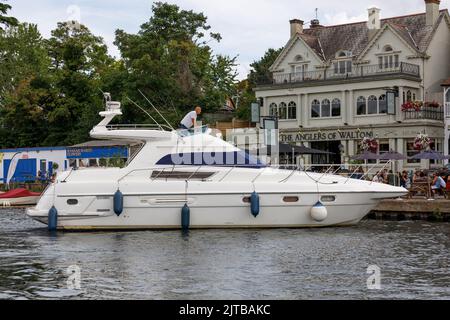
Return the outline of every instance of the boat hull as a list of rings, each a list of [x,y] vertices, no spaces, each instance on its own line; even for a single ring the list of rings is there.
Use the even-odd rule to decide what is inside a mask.
[[[292,204],[283,203],[283,194],[260,194],[261,204],[259,215],[255,218],[251,213],[250,204],[242,202],[243,194],[226,195],[188,195],[187,202],[190,208],[190,229],[240,228],[306,228],[357,225],[377,204],[380,199],[372,199],[370,193],[360,193],[356,203],[354,193],[345,193],[336,195],[336,200],[332,203],[324,203],[327,210],[327,218],[322,221],[315,221],[311,215],[311,209],[318,200],[317,194],[298,194],[300,202]],[[112,198],[102,197],[100,201],[95,197],[86,197],[85,202],[90,204],[81,212],[60,210],[58,218],[58,230],[114,230],[181,229],[181,210],[186,202],[185,195],[166,196],[161,195],[131,196],[125,196],[123,213],[119,216],[115,215],[112,206]],[[33,218],[43,223],[48,224],[48,211],[33,208],[28,210],[28,214]],[[379,194],[376,196],[389,198],[395,195],[388,193],[383,196]]]

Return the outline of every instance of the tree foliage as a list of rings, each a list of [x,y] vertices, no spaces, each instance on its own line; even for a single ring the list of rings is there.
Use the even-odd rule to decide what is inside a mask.
[[[74,144],[87,139],[89,131],[98,120],[98,113],[102,107],[102,99],[100,90],[103,73],[114,60],[108,56],[106,47],[101,38],[93,36],[87,28],[82,26],[77,30],[71,29],[69,23],[59,23],[57,28],[52,31],[52,37],[47,40],[42,38],[34,25],[21,24],[8,30],[0,40],[8,45],[2,48],[3,62],[0,74],[0,84],[3,89],[0,113],[2,128],[0,135],[2,147],[18,147]]]
[[[221,107],[226,97],[232,94],[237,75],[234,69],[237,59],[219,55],[214,55],[207,41],[220,41],[220,35],[210,32],[206,35],[211,28],[207,23],[207,18],[201,13],[197,13],[180,9],[177,5],[158,2],[152,6],[153,15],[150,20],[142,25],[138,34],[129,34],[121,30],[117,30],[115,43],[120,49],[128,75],[129,84],[127,94],[138,100],[142,100],[137,93],[137,89],[141,89],[150,99],[162,107],[162,111],[171,115],[176,114],[175,110],[183,112],[200,104],[207,111],[214,111]]]
[[[112,93],[114,99],[122,102],[124,114],[120,121],[127,123],[141,123],[150,122],[149,118],[130,102],[129,98],[148,110],[152,116],[162,122],[158,115],[140,94],[140,89],[175,127],[185,112],[200,104],[206,111],[214,111],[222,107],[226,99],[236,93],[236,58],[215,54],[209,44],[221,40],[220,34],[212,32],[206,16],[202,13],[184,10],[176,5],[158,2],[152,6],[152,14],[148,21],[142,24],[137,34],[131,34],[121,30],[116,31],[115,43],[120,50],[121,58],[115,59],[108,55],[107,47],[102,38],[95,35],[85,26],[69,22],[58,23],[48,40],[42,37],[36,25],[15,22],[0,15],[0,21],[6,28],[0,32],[0,147],[11,147],[69,145],[79,143],[89,139],[89,131],[100,120],[98,114],[103,107],[102,91]],[[0,13],[5,15],[10,6],[0,3]]]
[[[6,16],[7,12],[11,9],[11,6],[8,4],[4,2],[0,2],[0,31],[4,30],[3,29],[2,26],[14,26],[18,24],[18,20],[16,18],[8,16]]]
[[[250,65],[252,69],[249,75],[249,80],[252,86],[256,86],[257,82],[263,81],[271,79],[272,75],[269,69],[275,61],[280,54],[283,48],[277,49],[269,48],[266,52],[263,57],[259,60],[254,62]]]

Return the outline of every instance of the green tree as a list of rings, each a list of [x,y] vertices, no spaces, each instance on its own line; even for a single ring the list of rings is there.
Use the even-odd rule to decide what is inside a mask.
[[[255,87],[259,82],[264,81],[270,81],[272,76],[272,75],[269,69],[275,61],[280,54],[283,48],[277,49],[269,48],[266,52],[263,57],[259,60],[253,62],[250,66],[252,68],[248,78],[252,87]]]
[[[10,147],[42,146],[48,130],[46,115],[46,104],[48,100],[47,90],[39,88],[38,82],[33,81],[33,78],[27,78],[20,81],[16,88],[4,98],[4,106],[0,109],[0,139],[2,148]]]
[[[3,88],[0,113],[1,128],[0,133],[1,145],[9,147],[68,145],[82,142],[89,138],[89,131],[99,120],[98,112],[103,108],[101,91],[102,77],[108,73],[111,65],[114,65],[114,60],[108,56],[106,46],[101,38],[95,36],[85,27],[73,28],[70,23],[59,23],[57,28],[52,31],[52,37],[47,40],[41,38],[34,25],[20,25],[9,30],[6,38],[0,36],[0,40],[7,44],[2,53],[7,59],[1,62],[0,80]]]
[[[11,9],[11,6],[3,2],[0,2],[0,31],[2,31],[3,30],[2,25],[5,26],[14,26],[18,24],[18,20],[16,18],[12,17],[6,16],[7,12]]]
[[[89,131],[99,120],[98,112],[104,107],[100,90],[102,86],[102,77],[107,73],[109,68],[114,64],[114,60],[107,54],[107,47],[104,43],[102,38],[92,34],[88,28],[83,25],[75,26],[69,22],[59,23],[56,29],[52,31],[52,37],[46,43],[51,61],[51,72],[55,86],[58,91],[58,95],[63,101],[48,113],[49,124],[54,128],[46,141],[47,144],[71,144],[81,142],[89,138]]]
[[[22,23],[15,27],[11,27],[0,33],[0,104],[5,95],[16,87],[20,81],[32,77],[44,77],[48,74],[48,70],[50,63],[44,41],[35,24]]]
[[[176,125],[179,119],[178,111],[183,112],[200,104],[207,111],[213,111],[219,109],[230,92],[231,84],[236,81],[236,74],[234,70],[235,58],[215,55],[207,42],[221,40],[220,34],[209,32],[211,28],[207,22],[207,18],[201,13],[197,13],[180,9],[177,5],[158,2],[152,6],[153,14],[149,21],[143,24],[138,34],[129,34],[117,29],[115,43],[119,48],[123,58],[129,84],[122,94],[129,96],[146,106],[145,100],[137,93],[140,88],[151,100],[161,107],[161,111]],[[127,118],[144,119],[142,113],[134,108],[130,109],[129,103],[123,103]]]

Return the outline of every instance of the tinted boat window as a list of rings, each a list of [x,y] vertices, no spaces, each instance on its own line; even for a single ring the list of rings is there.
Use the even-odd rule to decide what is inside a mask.
[[[76,199],[68,199],[67,202],[68,205],[76,205],[78,204],[78,200]]]
[[[299,197],[295,196],[287,196],[283,198],[283,201],[287,203],[294,203],[299,201]]]
[[[244,197],[243,200],[244,203],[251,203],[251,197]]]
[[[153,171],[152,174],[151,178],[154,179],[165,179],[186,180],[186,179],[193,180],[204,180],[209,178],[216,173],[212,172],[196,172],[172,171]]]
[[[334,202],[336,199],[336,197],[334,196],[322,196],[321,199],[322,202]]]

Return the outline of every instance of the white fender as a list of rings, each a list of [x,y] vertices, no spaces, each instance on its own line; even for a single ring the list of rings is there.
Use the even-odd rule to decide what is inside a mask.
[[[326,207],[319,201],[312,209],[311,207],[311,216],[315,221],[320,222],[324,221],[327,217],[328,215]]]

